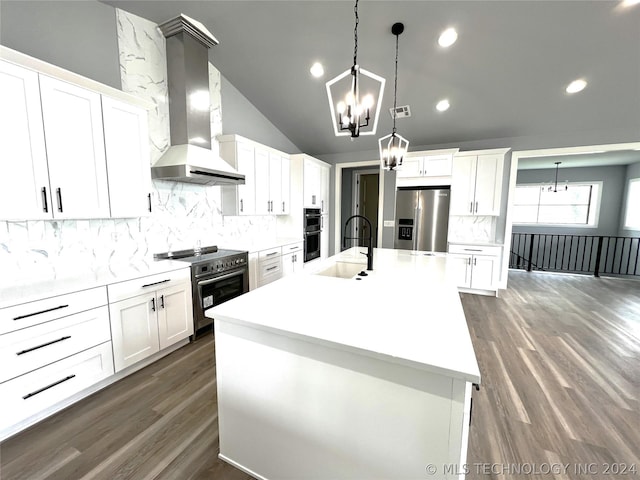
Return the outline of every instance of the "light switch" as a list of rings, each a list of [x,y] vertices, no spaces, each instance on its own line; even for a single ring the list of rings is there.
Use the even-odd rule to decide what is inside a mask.
[[[395,221],[393,220],[384,220],[383,224],[385,228],[386,227],[394,227],[395,225]]]

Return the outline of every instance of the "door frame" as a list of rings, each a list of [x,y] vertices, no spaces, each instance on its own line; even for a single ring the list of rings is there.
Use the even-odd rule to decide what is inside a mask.
[[[352,185],[352,215],[357,215],[358,213],[357,202],[359,198],[359,190],[358,183],[362,175],[379,174],[379,186],[380,184],[380,169],[368,169],[366,170],[359,170],[353,172]],[[356,229],[356,222],[353,222],[351,232],[351,236],[354,237],[356,236],[355,227]],[[380,217],[379,213],[380,203],[380,197],[378,200],[378,218]],[[378,232],[380,229],[379,224],[378,226]],[[378,245],[377,240],[375,245]]]
[[[383,172],[380,168],[380,160],[371,160],[369,161],[363,161],[339,163],[334,164],[335,168],[334,179],[334,245],[333,254],[339,253],[339,247],[341,244],[341,215],[339,214],[342,196],[342,171],[346,168],[353,168],[369,166],[376,167],[378,172]],[[384,201],[384,174],[379,175],[379,193],[378,216],[378,226],[382,225],[382,216]],[[382,228],[378,228],[377,245],[382,245]]]

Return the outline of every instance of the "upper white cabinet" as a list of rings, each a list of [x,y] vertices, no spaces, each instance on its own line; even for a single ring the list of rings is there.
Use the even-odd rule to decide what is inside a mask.
[[[406,178],[430,176],[451,176],[452,168],[453,153],[448,154],[432,155],[422,155],[405,157],[402,165],[397,171],[397,178]]]
[[[42,107],[50,181],[53,196],[54,218],[104,218],[110,216],[100,94],[50,77],[40,75],[40,84]]]
[[[322,213],[328,213],[330,202],[329,196],[330,176],[330,165],[308,156],[304,154],[303,163],[303,202],[305,208],[320,208]]]
[[[108,180],[110,211],[112,217],[137,217],[147,215],[151,210],[151,184],[149,143],[147,111],[142,108],[103,96],[102,103]]]
[[[290,165],[289,158],[286,154],[236,135],[218,136],[221,157],[246,177],[244,185],[222,187],[222,210],[224,215],[285,215],[289,213],[290,185]]]
[[[0,219],[15,220],[58,219],[79,219],[140,216],[149,212],[151,201],[148,126],[144,102],[111,88],[38,60],[0,46],[0,62],[0,157],[8,160],[5,174],[0,179]]]
[[[503,175],[505,156],[500,153],[474,154],[470,155],[465,153],[454,156],[451,183],[451,194],[450,215],[471,215],[494,216],[500,216]]]
[[[0,156],[4,171],[0,178],[0,219],[50,219],[52,215],[48,168],[47,163],[37,73],[4,61],[0,61]]]

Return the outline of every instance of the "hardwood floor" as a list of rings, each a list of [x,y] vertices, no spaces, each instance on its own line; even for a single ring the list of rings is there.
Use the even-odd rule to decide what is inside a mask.
[[[509,289],[498,298],[461,294],[463,304],[483,377],[481,390],[475,394],[467,465],[470,479],[535,479],[640,478],[640,283],[636,281],[510,271]],[[174,480],[199,479],[249,480],[253,478],[217,459],[218,441],[213,343],[209,335],[0,444],[0,480],[58,479],[63,480],[88,479]],[[618,469],[622,463],[637,465],[637,475],[607,475],[604,464]],[[564,463],[559,472],[547,473],[545,467]],[[525,472],[532,468],[541,473],[517,474],[512,471],[519,466]],[[576,475],[577,467],[588,473]]]

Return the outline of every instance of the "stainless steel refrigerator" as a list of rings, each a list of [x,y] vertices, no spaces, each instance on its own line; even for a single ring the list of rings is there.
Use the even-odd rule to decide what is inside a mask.
[[[396,194],[395,238],[394,247],[398,249],[445,252],[447,251],[447,236],[449,211],[450,189],[439,186],[437,187],[398,187]]]

